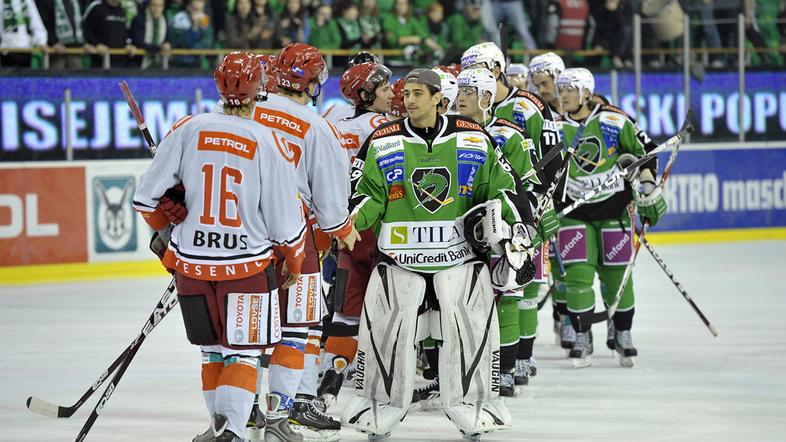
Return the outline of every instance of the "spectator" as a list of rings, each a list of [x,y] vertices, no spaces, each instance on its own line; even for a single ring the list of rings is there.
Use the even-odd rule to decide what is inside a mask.
[[[49,65],[51,69],[78,69],[82,67],[81,55],[64,55],[65,48],[84,48],[84,39],[82,31],[82,12],[84,8],[83,0],[38,0],[39,11],[48,36],[47,43],[50,52]]]
[[[338,49],[341,43],[341,35],[336,21],[332,19],[332,8],[328,5],[323,5],[316,9],[316,14],[310,20],[310,37],[309,44],[320,49]]]
[[[714,6],[712,0],[686,0],[686,12],[694,16],[698,16],[701,23],[702,34],[693,40],[692,47],[698,47],[703,43],[705,47],[714,49],[721,48],[721,41],[714,17]],[[717,54],[710,54],[711,60],[711,66],[717,68],[725,66],[723,59],[725,58]]]
[[[131,52],[136,49],[132,44],[127,27],[125,11],[121,6],[119,0],[94,0],[87,8],[83,17],[83,31],[86,49],[89,53],[94,54],[91,58],[91,66],[95,68],[103,66],[104,55],[111,49],[120,49],[124,48],[128,51],[129,55],[111,55],[110,62],[112,67],[124,67],[134,65],[129,56]]]
[[[337,26],[340,34],[340,43],[339,47],[342,49],[349,49],[358,50],[361,46],[361,36],[360,25],[358,20],[359,14],[358,6],[351,0],[343,0],[335,2],[334,9],[342,15],[336,19]]]
[[[426,11],[426,26],[430,35],[423,41],[427,49],[425,52],[432,55],[430,60],[425,60],[425,65],[432,65],[439,64],[442,59],[445,55],[445,51],[448,44],[448,27],[444,19],[444,9],[441,4],[435,1],[429,5]]]
[[[506,22],[512,27],[512,31],[517,33],[526,50],[533,50],[537,49],[537,45],[530,31],[527,17],[520,0],[492,0],[492,5],[494,12],[494,17],[497,22]]]
[[[225,18],[226,27],[222,43],[224,48],[242,49],[263,48],[268,48],[272,40],[265,41],[264,35],[267,25],[266,18],[257,16],[252,10],[252,4],[251,0],[236,0],[234,13]]]
[[[767,48],[766,42],[760,31],[758,23],[756,19],[756,0],[750,0],[734,1],[728,0],[715,2],[715,16],[718,21],[718,25],[719,31],[725,41],[723,46],[731,48],[738,48],[738,43],[737,20],[740,13],[744,14],[745,20],[744,24],[746,37],[757,50]],[[771,64],[772,61],[769,54],[765,52],[760,52],[759,55],[765,64]]]
[[[302,4],[301,0],[286,0],[285,8],[279,21],[274,40],[277,47],[283,47],[293,42],[300,42],[307,41],[305,27],[306,20],[305,19],[306,11]]]
[[[480,6],[472,2],[467,2],[465,6],[463,14],[459,11],[447,18],[447,23],[449,31],[449,45],[460,54],[470,47],[484,41],[484,27],[481,18],[481,11]]]
[[[359,16],[358,20],[360,25],[361,37],[361,46],[364,48],[380,48],[385,37],[382,31],[382,24],[377,5],[377,0],[361,0],[359,7]]]
[[[560,0],[561,7],[559,33],[555,45],[557,49],[576,50],[583,49],[585,35],[589,13],[589,5],[587,0]]]
[[[172,47],[187,49],[209,49],[213,47],[213,31],[210,16],[205,13],[205,0],[187,0],[186,9],[176,14],[170,24],[170,39]],[[204,56],[188,55],[173,58],[172,65],[180,67],[201,68],[207,68],[208,64]]]
[[[171,23],[175,15],[182,11],[185,7],[185,0],[166,0],[165,5],[166,3],[165,10],[165,15],[167,23]]]
[[[6,0],[0,0],[2,4],[3,23],[0,32],[0,48],[25,48],[44,47],[47,43],[48,35],[34,0],[20,0],[16,1]],[[3,52],[0,56],[0,65],[7,66],[30,67],[32,56],[28,53],[9,53]]]
[[[144,49],[147,53],[143,58],[141,62],[141,67],[145,69],[149,67],[162,67],[162,57],[170,54],[171,46],[167,39],[168,28],[166,20],[164,16],[164,0],[149,0],[145,9],[142,13],[137,14],[131,22],[131,36],[132,42],[136,47]]]
[[[386,60],[388,64],[395,66],[410,65],[417,57],[420,50],[420,46],[429,36],[424,23],[411,15],[411,6],[409,0],[395,0],[394,13],[383,16],[382,23],[385,34],[385,46],[389,48],[399,48],[403,50],[404,54],[403,58],[399,57],[392,57]]]
[[[539,48],[545,48],[554,49],[559,29],[560,12],[561,8],[558,0],[531,0],[533,7],[527,10],[532,23],[532,32]]]
[[[593,2],[592,15],[596,26],[592,44],[593,48],[606,50],[612,53],[612,63],[615,68],[632,67],[632,63],[629,59],[632,43],[632,28],[633,14],[629,0],[605,0],[599,3]]]
[[[268,0],[252,0],[254,7],[254,14],[259,18],[263,20],[265,24],[262,33],[262,42],[259,44],[264,48],[275,48],[275,29],[277,21],[277,16]]]

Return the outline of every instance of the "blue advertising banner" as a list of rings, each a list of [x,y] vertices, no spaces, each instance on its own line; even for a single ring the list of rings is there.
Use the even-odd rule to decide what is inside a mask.
[[[208,76],[152,76],[122,77],[107,74],[100,76],[7,76],[0,78],[0,160],[7,161],[64,159],[66,145],[64,91],[69,88],[73,97],[69,115],[72,125],[71,141],[77,159],[146,157],[147,153],[131,115],[117,85],[119,80],[127,80],[139,101],[146,120],[155,139],[160,139],[176,119],[191,113],[210,111],[218,98],[212,78]],[[693,79],[691,105],[694,110],[696,131],[692,141],[713,141],[736,140],[739,130],[737,84],[737,75],[733,73],[707,73],[701,82]],[[745,112],[744,127],[747,140],[782,140],[786,137],[786,72],[750,72],[746,76],[747,93],[743,101]],[[664,140],[676,131],[686,112],[681,74],[649,73],[643,77],[643,95],[639,98],[643,114],[636,119],[655,141]],[[635,117],[635,100],[632,74],[619,74],[619,106]],[[318,108],[321,112],[336,102],[342,102],[336,75],[325,84]],[[608,73],[596,75],[597,92],[611,96],[611,87]],[[201,91],[201,104],[195,105],[197,88]]]
[[[668,205],[668,212],[651,231],[672,231],[777,227],[786,227],[786,142],[761,148],[753,147],[691,150],[680,151],[669,179],[664,190],[664,196]],[[666,164],[667,154],[659,162],[661,168]]]

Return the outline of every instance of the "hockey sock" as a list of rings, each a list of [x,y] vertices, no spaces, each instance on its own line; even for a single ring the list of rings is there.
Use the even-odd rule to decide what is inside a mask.
[[[356,336],[329,336],[325,345],[325,354],[326,362],[329,364],[335,356],[341,356],[345,358],[350,365],[353,362],[358,349],[358,341]]]
[[[502,296],[497,307],[498,311],[500,334],[500,367],[501,371],[506,372],[512,371],[515,367],[515,361],[518,347],[519,337],[519,309],[518,304],[519,298],[510,296]]]
[[[307,343],[305,348],[304,361],[304,368],[300,384],[296,394],[304,394],[315,398],[317,394],[317,386],[319,371],[319,362],[320,346],[322,334],[321,328],[315,327],[310,329]]]
[[[208,412],[210,420],[215,412],[216,390],[221,372],[224,365],[224,359],[221,353],[209,352],[202,351],[202,365],[201,369],[202,385],[203,394]]]
[[[631,307],[630,310],[622,311],[618,311],[614,314],[613,318],[614,326],[616,330],[629,330],[632,328],[632,324],[635,308]]]
[[[439,373],[439,363],[438,365],[439,357],[439,349],[436,345],[432,348],[424,348],[425,355],[429,365],[429,369],[430,367],[434,373]]]
[[[536,335],[538,322],[537,297],[542,284],[531,284],[524,288],[524,298],[518,301],[518,308],[519,316],[518,320],[519,324],[519,339],[534,339]]]
[[[276,346],[271,357],[270,367],[269,388],[270,392],[277,395],[282,399],[278,409],[290,409],[293,404],[293,400],[301,381],[304,365],[305,349],[308,332],[305,327],[284,327],[283,332],[284,339]]]
[[[256,385],[258,359],[252,356],[236,355],[230,355],[224,358],[224,365],[219,378],[216,390],[216,412],[227,417],[228,421],[227,429],[237,435],[244,435],[247,423],[253,404]]]
[[[518,346],[517,359],[528,359],[532,357],[533,349],[535,338],[523,338],[519,340]]]

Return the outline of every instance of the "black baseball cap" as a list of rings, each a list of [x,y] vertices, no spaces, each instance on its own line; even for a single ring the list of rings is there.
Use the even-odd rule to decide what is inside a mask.
[[[405,78],[405,83],[412,83],[425,85],[434,90],[441,91],[441,81],[437,73],[429,69],[421,68],[417,68],[408,73]]]

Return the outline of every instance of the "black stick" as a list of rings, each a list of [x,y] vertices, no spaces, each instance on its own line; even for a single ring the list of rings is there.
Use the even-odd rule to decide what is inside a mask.
[[[90,430],[109,399],[116,388],[119,382],[147,336],[164,317],[177,305],[178,301],[175,284],[175,278],[173,278],[139,334],[132,342],[121,365],[107,387],[80,431],[75,441],[80,442],[84,440]]]
[[[679,281],[677,281],[673,273],[666,265],[662,258],[657,254],[649,242],[644,236],[641,240],[654,259],[658,264],[677,289],[682,295],[712,334],[716,337],[718,336],[718,332],[698,307],[684,288]]]

